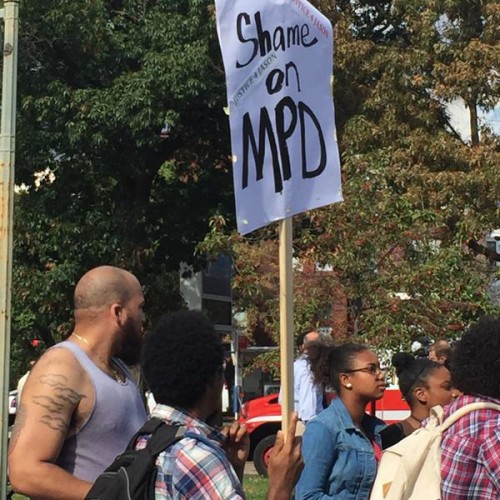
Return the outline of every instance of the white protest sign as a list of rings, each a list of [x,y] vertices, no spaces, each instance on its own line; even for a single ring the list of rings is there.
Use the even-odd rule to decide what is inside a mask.
[[[330,22],[306,0],[216,0],[218,33],[225,67],[229,108],[238,230],[242,234],[295,214],[342,200],[339,157],[335,129],[333,99],[331,91],[331,76],[333,61],[333,32]]]

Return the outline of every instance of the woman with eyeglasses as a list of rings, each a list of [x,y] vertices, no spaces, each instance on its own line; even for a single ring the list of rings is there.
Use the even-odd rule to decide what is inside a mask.
[[[324,386],[331,386],[336,390],[337,396],[330,405],[307,424],[304,436],[302,449],[304,468],[296,488],[296,498],[300,500],[313,499],[355,499],[364,500],[368,498],[375,479],[377,464],[381,456],[381,441],[380,432],[386,425],[383,421],[366,413],[367,404],[379,399],[383,396],[386,385],[385,379],[386,371],[380,367],[377,354],[364,345],[349,343],[336,346],[330,345],[318,345],[309,350],[308,355],[312,371],[316,380]]]
[[[453,392],[450,371],[444,365],[426,358],[415,358],[409,353],[402,352],[394,355],[392,361],[399,383],[399,387],[403,397],[409,405],[411,412],[409,417],[402,421],[391,425],[381,432],[383,449],[390,447],[409,435],[422,426],[422,421],[428,418],[432,407],[438,405],[444,406],[451,402]]]

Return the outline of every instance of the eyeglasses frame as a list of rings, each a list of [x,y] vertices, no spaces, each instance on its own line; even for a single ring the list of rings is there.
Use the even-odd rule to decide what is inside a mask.
[[[385,373],[385,374],[389,371],[389,367],[375,367],[372,365],[369,366],[356,369],[345,370],[341,373],[347,373],[347,374],[351,373],[362,372],[367,373],[376,377],[383,373]]]

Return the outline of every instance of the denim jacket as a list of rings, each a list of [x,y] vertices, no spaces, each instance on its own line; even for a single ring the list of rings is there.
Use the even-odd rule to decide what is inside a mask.
[[[335,398],[329,407],[308,423],[303,438],[302,453],[305,465],[296,488],[296,500],[304,500],[335,499],[364,500],[368,499],[375,479],[377,464],[371,442],[358,429],[340,398]],[[380,432],[386,425],[383,421],[367,414],[363,421],[363,426],[367,432],[381,446]]]

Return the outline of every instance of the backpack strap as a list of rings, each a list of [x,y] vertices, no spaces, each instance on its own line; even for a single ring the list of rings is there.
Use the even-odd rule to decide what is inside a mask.
[[[205,435],[196,433],[192,431],[187,431],[184,426],[167,424],[162,420],[152,416],[136,433],[131,439],[126,451],[131,451],[135,450],[136,443],[139,438],[146,435],[151,435],[145,449],[153,456],[157,455],[176,442],[185,437],[191,438],[204,443],[206,446],[210,447],[215,454],[223,461],[227,458],[224,451],[221,447],[217,446]]]
[[[163,421],[155,417],[152,418],[147,420],[144,424],[133,436],[130,440],[127,446],[127,450],[135,450],[135,445],[140,436],[154,434],[157,428],[159,428],[163,422]]]
[[[170,425],[162,422],[163,425],[159,426],[155,432],[151,436],[146,447],[152,456],[156,456],[167,449],[170,446],[183,438],[186,430],[184,426]]]
[[[146,448],[152,456],[157,455],[166,449],[170,445],[184,437],[185,427],[183,426],[166,424],[164,421],[156,417],[152,417],[137,431],[131,439],[127,447],[127,451],[133,451],[139,438],[146,435],[150,435]]]
[[[490,409],[495,410],[500,412],[500,405],[494,403],[482,402],[476,402],[464,406],[453,413],[445,420],[441,426],[441,431],[445,431],[457,421],[464,416],[469,413],[476,410],[486,409]]]
[[[437,405],[433,407],[432,407],[430,411],[429,420],[428,424],[424,427],[431,428],[435,428],[443,424],[444,418],[444,410],[442,406],[441,405]]]

